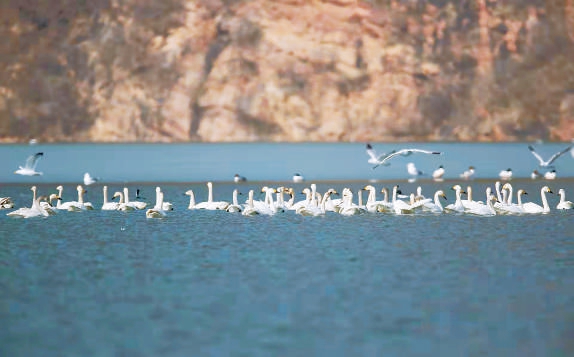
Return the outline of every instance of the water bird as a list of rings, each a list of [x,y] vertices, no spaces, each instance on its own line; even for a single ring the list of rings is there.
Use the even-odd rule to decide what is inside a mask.
[[[432,176],[435,181],[439,181],[442,180],[445,173],[445,170],[442,164],[435,170],[434,169]]]
[[[14,207],[14,203],[11,197],[0,197],[0,209],[9,209]]]
[[[530,144],[528,147],[530,151],[538,161],[540,167],[549,168],[547,167],[552,167],[553,162],[559,158],[559,157],[568,152],[574,147],[574,145],[571,145],[561,151],[558,152],[552,155],[548,160],[544,160],[535,150]]]
[[[379,166],[386,166],[385,164],[390,160],[395,157],[399,155],[405,156],[409,156],[413,154],[414,153],[419,153],[433,155],[442,155],[442,152],[425,150],[413,148],[408,148],[410,149],[403,149],[396,151],[392,152],[376,163],[373,169],[377,168]]]
[[[512,177],[512,170],[513,169],[509,168],[508,169],[500,171],[499,174],[500,179],[505,180],[510,180]]]
[[[543,186],[540,191],[542,206],[535,203],[531,202],[522,203],[522,207],[525,213],[530,213],[535,214],[542,213],[546,213],[550,212],[550,208],[545,193],[553,193],[551,189],[547,186]]]
[[[560,200],[556,207],[556,209],[564,210],[567,209],[573,209],[574,207],[574,206],[573,202],[569,201],[566,201],[565,192],[566,191],[562,188],[560,189],[559,189],[558,193],[560,196]]]
[[[234,182],[237,183],[241,182],[245,182],[248,180],[243,176],[238,175],[240,174],[235,174],[234,177]]]
[[[552,171],[545,172],[544,177],[547,180],[552,180],[556,179],[556,170],[550,170]]]
[[[156,202],[154,207],[147,210],[146,213],[146,218],[164,218],[168,215],[167,214],[163,208],[164,204],[164,195],[159,186],[157,187],[156,188]]]
[[[420,170],[418,170],[413,162],[409,162],[406,166],[407,166],[407,171],[410,176],[411,176],[410,180],[414,181],[415,180],[420,176],[424,175],[424,173]]]
[[[535,169],[531,174],[531,179],[535,180],[536,179],[537,179],[541,177],[541,173],[539,171]]]
[[[469,166],[468,170],[466,170],[461,174],[460,175],[461,178],[468,180],[472,179],[475,173],[475,167],[473,166]]]
[[[98,178],[93,177],[87,172],[86,172],[83,177],[84,184],[87,186],[88,186],[95,183],[100,179]]]
[[[43,173],[41,172],[36,171],[36,167],[38,163],[39,159],[43,157],[43,152],[39,152],[35,154],[28,157],[25,163],[24,167],[20,166],[18,167],[20,168],[13,173],[26,176],[36,176],[43,175]]]
[[[295,173],[292,178],[292,181],[295,183],[300,183],[304,181],[304,177],[300,174],[299,173]]]

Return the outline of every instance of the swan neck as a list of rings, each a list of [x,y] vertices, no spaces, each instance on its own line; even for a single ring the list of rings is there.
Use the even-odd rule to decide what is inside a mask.
[[[544,212],[549,212],[550,210],[550,209],[546,196],[544,189],[545,188],[541,189],[541,199],[543,204],[543,208]]]

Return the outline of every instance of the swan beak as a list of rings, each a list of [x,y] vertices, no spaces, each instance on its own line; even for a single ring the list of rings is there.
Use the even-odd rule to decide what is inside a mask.
[[[402,192],[399,188],[399,190],[397,190],[397,194],[402,194]]]
[[[523,191],[524,196],[525,195],[527,195],[529,194],[525,191]]]
[[[467,194],[467,192],[466,191],[462,191],[461,189],[460,193],[463,194]]]
[[[445,199],[443,200],[447,200],[447,198],[445,194],[441,194],[443,195],[439,195],[443,198]]]

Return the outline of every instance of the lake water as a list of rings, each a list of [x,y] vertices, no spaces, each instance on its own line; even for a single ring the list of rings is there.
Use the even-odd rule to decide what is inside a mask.
[[[475,198],[483,199],[485,187],[492,186],[499,170],[511,167],[518,178],[511,180],[514,187],[528,190],[527,200],[540,203],[540,187],[548,183],[555,192],[564,187],[570,200],[574,200],[574,160],[569,154],[555,162],[559,177],[555,182],[527,178],[536,163],[524,144],[415,144],[416,146],[445,152],[443,156],[398,158],[391,166],[371,170],[362,144],[282,144],[72,145],[0,146],[0,197],[11,196],[19,207],[30,205],[30,184],[37,184],[40,194],[55,192],[56,184],[63,183],[65,201],[75,199],[75,188],[86,170],[103,180],[89,187],[86,198],[99,208],[102,202],[102,182],[113,191],[139,188],[146,201],[153,202],[157,184],[176,208],[163,220],[147,220],[144,213],[109,211],[65,212],[43,219],[13,219],[0,210],[0,356],[396,356],[450,356],[473,355],[512,356],[569,356],[574,349],[574,212],[553,210],[545,215],[479,217],[455,214],[394,216],[382,213],[345,217],[333,213],[320,217],[305,217],[289,212],[272,216],[247,217],[220,211],[187,210],[186,189],[194,189],[197,201],[207,200],[206,180],[214,180],[214,199],[231,201],[231,190],[259,190],[263,184],[292,185],[296,192],[316,181],[318,190],[350,188],[355,192],[369,182],[380,188],[399,184],[404,193],[413,192],[419,185],[428,197],[437,189],[445,189],[450,204],[454,201],[453,184],[472,185]],[[428,173],[441,164],[448,170],[444,183],[423,179],[409,184],[404,165],[411,160]],[[46,153],[37,168],[45,174],[40,177],[21,177],[11,173],[35,150]],[[471,164],[477,167],[477,180],[463,182],[456,177]],[[565,143],[537,145],[548,155],[564,147]],[[295,171],[308,179],[299,185],[288,182]],[[230,181],[236,172],[248,177],[248,182],[236,184]],[[380,151],[391,150],[395,145],[373,144]],[[549,194],[552,209],[559,199]]]

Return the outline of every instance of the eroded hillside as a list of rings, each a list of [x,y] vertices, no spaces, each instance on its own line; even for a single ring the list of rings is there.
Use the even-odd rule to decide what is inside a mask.
[[[92,1],[62,0],[38,2],[11,0],[0,6],[0,109],[0,141],[23,141],[33,137],[46,141],[338,141],[453,140],[570,140],[574,135],[574,0],[541,1],[453,0],[416,1],[286,0],[269,1],[193,0],[96,0]]]

